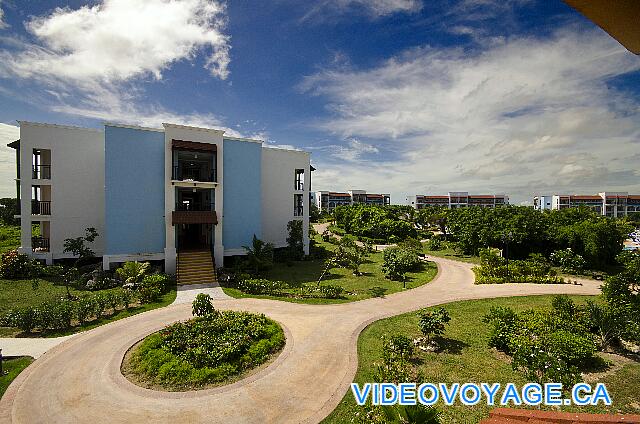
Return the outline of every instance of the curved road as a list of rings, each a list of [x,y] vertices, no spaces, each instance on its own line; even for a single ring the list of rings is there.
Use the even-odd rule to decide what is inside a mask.
[[[227,386],[195,392],[175,393],[153,391],[133,385],[120,374],[120,364],[127,349],[142,338],[172,322],[191,318],[190,304],[175,305],[117,321],[79,335],[50,350],[23,372],[9,388],[0,402],[0,423],[205,423],[268,423],[272,422],[313,423],[320,421],[334,409],[348,389],[357,369],[356,341],[361,330],[375,320],[429,306],[460,300],[538,294],[598,294],[600,282],[587,280],[581,285],[473,285],[474,277],[469,264],[438,258],[428,258],[438,264],[439,273],[432,282],[415,289],[379,298],[337,305],[308,305],[257,299],[215,300],[216,308],[244,310],[264,313],[282,323],[287,335],[287,343],[281,355],[268,366],[248,378]]]

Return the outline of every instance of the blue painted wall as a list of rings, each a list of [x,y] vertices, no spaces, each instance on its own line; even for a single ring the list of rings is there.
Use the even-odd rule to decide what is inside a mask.
[[[262,216],[261,205],[261,178],[262,148],[261,144],[257,143],[224,139],[223,152],[223,193],[224,197],[223,212],[223,243],[225,249],[237,249],[250,244],[254,234],[261,239]]]
[[[165,195],[164,162],[164,132],[105,126],[105,224],[106,254],[164,253],[165,240],[164,195]]]

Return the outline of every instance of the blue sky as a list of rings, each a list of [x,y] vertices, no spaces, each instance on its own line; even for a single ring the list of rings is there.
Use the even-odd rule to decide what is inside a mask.
[[[640,60],[564,3],[552,0],[326,0],[318,1],[112,0],[67,2],[0,0],[0,122],[14,126],[17,119],[97,127],[105,120],[158,127],[164,121],[225,128],[230,134],[261,138],[272,144],[310,150],[315,167],[314,189],[344,190],[355,189],[391,193],[393,202],[402,203],[406,194],[442,194],[448,191],[503,192],[519,203],[538,193],[593,192],[604,190],[640,191],[638,164],[640,157]],[[0,147],[0,196],[13,194],[13,157],[8,149]],[[2,124],[0,137],[12,138],[16,129]]]

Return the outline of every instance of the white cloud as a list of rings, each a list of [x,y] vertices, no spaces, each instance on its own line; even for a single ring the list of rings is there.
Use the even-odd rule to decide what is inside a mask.
[[[162,78],[162,71],[175,62],[186,59],[193,59],[198,52],[208,50],[206,65],[212,75],[224,79],[228,77],[229,51],[229,37],[223,33],[226,22],[225,5],[217,1],[197,0],[105,0],[93,6],[84,6],[78,9],[58,8],[46,16],[31,18],[25,25],[28,32],[36,39],[36,43],[23,45],[22,49],[15,52],[3,51],[0,57],[5,64],[2,68],[4,73],[12,73],[22,78],[49,79],[89,84],[96,79],[102,82],[119,82],[151,74],[157,79]]]
[[[142,84],[150,77],[155,81],[163,79],[163,72],[179,61],[194,60],[198,56],[205,56],[204,67],[216,78],[225,79],[229,76],[230,40],[224,33],[227,20],[225,3],[217,0],[104,0],[92,6],[84,6],[78,9],[58,8],[46,15],[30,18],[24,25],[35,41],[29,42],[13,37],[6,44],[10,47],[0,51],[0,76],[11,83],[3,89],[53,111],[98,119],[156,126],[163,122],[176,121],[195,125],[220,126],[220,120],[209,114],[177,114],[158,106],[138,106],[144,93]],[[29,85],[17,91],[19,80],[29,81]]]
[[[366,138],[395,151],[401,156],[385,163],[385,173],[371,167],[353,168],[344,173],[331,173],[333,164],[315,176],[315,186],[319,188],[324,184],[351,186],[351,180],[356,179],[402,195],[418,192],[443,192],[455,190],[508,192],[517,202],[538,191],[597,191],[601,189],[622,189],[640,191],[636,173],[637,163],[628,159],[638,150],[640,134],[640,108],[634,96],[610,88],[606,83],[610,78],[640,69],[640,61],[600,31],[581,32],[566,29],[547,39],[517,37],[486,42],[476,54],[457,49],[418,48],[404,53],[368,70],[329,69],[307,78],[301,89],[329,98],[332,118],[315,126],[340,136]]]
[[[16,151],[13,149],[7,146],[7,144],[19,139],[19,128],[16,126],[0,123],[0,197],[16,197],[16,186],[15,182],[16,174]]]
[[[422,0],[322,0],[309,11],[302,19],[302,21],[308,20],[328,13],[331,15],[362,11],[373,18],[378,18],[398,13],[414,13],[422,10]]]
[[[8,27],[8,25],[4,20],[4,12],[2,8],[1,9],[2,3],[1,1],[0,4],[0,30],[4,29]]]

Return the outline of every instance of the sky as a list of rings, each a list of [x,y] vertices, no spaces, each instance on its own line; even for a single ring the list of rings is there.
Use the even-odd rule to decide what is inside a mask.
[[[594,193],[606,190],[640,193],[640,59],[560,0],[269,0],[98,0],[92,1],[0,0],[0,196],[15,196],[15,156],[5,144],[18,138],[17,120],[100,128],[104,121],[157,127],[166,122],[226,129],[229,135],[260,138],[270,145],[301,149],[312,152],[313,190],[347,191],[354,188],[391,194],[393,203],[404,203],[407,195],[467,191],[478,194],[507,193],[513,203],[530,203],[533,194]]]

